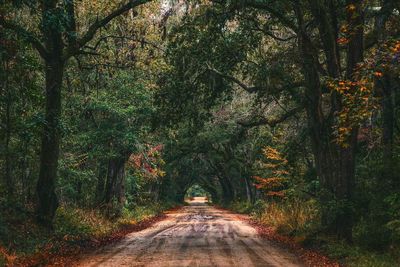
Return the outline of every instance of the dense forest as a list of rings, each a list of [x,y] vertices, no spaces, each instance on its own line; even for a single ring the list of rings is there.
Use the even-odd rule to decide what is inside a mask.
[[[343,264],[358,266],[400,266],[400,2],[396,0],[142,0],[117,1],[61,0],[1,0],[0,8],[0,265],[24,258],[43,249],[52,242],[68,242],[66,235],[82,240],[94,234],[100,224],[104,235],[135,217],[137,221],[184,202],[185,196],[206,192],[213,203],[244,213],[309,247],[316,247]]]

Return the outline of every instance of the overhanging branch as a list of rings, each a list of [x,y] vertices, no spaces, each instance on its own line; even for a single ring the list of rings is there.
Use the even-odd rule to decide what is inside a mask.
[[[269,13],[273,16],[277,18],[281,23],[283,25],[291,29],[295,32],[298,32],[298,28],[293,21],[292,21],[287,17],[285,16],[280,12],[270,7],[270,5],[266,2],[255,0],[248,0],[241,2],[244,6],[253,8],[267,11]]]
[[[112,12],[103,18],[99,20],[99,19],[95,21],[92,25],[90,25],[86,33],[81,37],[77,39],[76,44],[77,47],[71,46],[68,47],[67,52],[65,57],[68,58],[75,55],[75,54],[79,53],[79,49],[85,46],[88,42],[92,40],[99,29],[107,25],[111,21],[115,18],[121,15],[138,6],[147,3],[153,0],[129,0],[129,2],[116,9]]]
[[[255,86],[249,86],[245,84],[245,83],[234,77],[230,75],[223,73],[216,69],[208,65],[208,66],[207,70],[212,72],[220,76],[221,77],[233,82],[249,93],[256,93],[266,88]],[[288,89],[289,90],[303,86],[304,86],[304,81],[299,81],[301,82],[295,82],[288,84],[284,85],[280,90]]]
[[[253,87],[248,86],[241,81],[231,75],[225,74],[209,66],[208,65],[208,70],[220,76],[221,77],[231,81],[235,83],[241,87],[243,89],[249,93],[254,93],[260,90],[260,87],[253,86]]]
[[[89,46],[87,45],[83,48],[87,48],[91,50],[97,50],[101,43],[107,41],[107,39],[121,39],[136,42],[140,43],[144,45],[148,45],[153,47],[154,48],[163,52],[165,52],[165,50],[161,47],[154,43],[149,41],[144,38],[138,38],[126,36],[125,36],[110,35],[99,38],[98,40],[94,46]]]
[[[270,119],[271,118],[266,118],[264,117],[257,120],[241,121],[239,121],[236,123],[246,128],[258,127],[259,126],[267,125],[271,127],[275,127],[276,125],[285,121],[296,114],[304,109],[304,107],[303,106],[299,106],[297,107],[292,109],[288,111],[279,117]]]
[[[2,17],[0,15],[0,25],[7,29],[8,29],[14,32],[21,37],[24,38],[38,51],[40,55],[43,59],[47,59],[49,55],[43,44],[40,41],[34,34],[28,31],[21,26],[10,21],[6,20]]]

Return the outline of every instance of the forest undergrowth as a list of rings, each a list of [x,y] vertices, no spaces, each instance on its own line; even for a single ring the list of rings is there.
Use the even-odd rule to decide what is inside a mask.
[[[148,205],[124,207],[120,216],[111,218],[99,209],[82,208],[75,206],[62,205],[57,212],[52,230],[39,226],[35,220],[34,212],[31,208],[16,204],[12,205],[1,198],[0,203],[1,214],[5,214],[0,219],[0,266],[42,266],[47,264],[65,266],[79,254],[108,244],[119,240],[129,233],[146,228],[164,217],[163,211],[176,207],[176,203],[152,203]]]
[[[345,242],[324,233],[318,223],[318,219],[319,213],[316,201],[304,201],[300,200],[277,202],[271,202],[260,200],[253,204],[245,201],[232,203],[227,208],[236,212],[250,215],[251,220],[261,228],[258,228],[261,235],[290,247],[298,249],[300,248],[304,260],[312,266],[324,266],[321,262],[321,254],[328,257],[327,266],[336,266],[335,263],[341,266],[358,267],[388,267],[399,266],[400,260],[400,254],[398,249],[398,245],[392,244],[388,245],[389,249],[385,250],[374,249],[366,247],[369,242],[363,234],[362,229],[368,227],[365,222],[358,223],[355,227],[353,245]],[[317,261],[314,259],[304,259],[311,256],[318,257]]]

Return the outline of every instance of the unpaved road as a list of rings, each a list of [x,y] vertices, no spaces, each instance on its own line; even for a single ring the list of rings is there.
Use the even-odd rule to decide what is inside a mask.
[[[195,198],[190,205],[178,211],[168,214],[166,219],[145,230],[127,235],[122,241],[97,251],[93,254],[85,256],[77,266],[198,266],[277,266],[286,267],[303,266],[296,256],[268,241],[257,236],[256,230],[242,220],[236,215],[209,206],[204,203],[204,198]]]

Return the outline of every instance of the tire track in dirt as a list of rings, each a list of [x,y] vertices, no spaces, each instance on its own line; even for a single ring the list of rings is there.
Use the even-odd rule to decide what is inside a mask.
[[[74,265],[77,266],[91,267],[98,266],[150,266],[155,267],[174,266],[240,266],[293,267],[304,266],[296,256],[257,235],[257,231],[237,216],[226,211],[220,210],[207,205],[202,198],[197,198],[189,206],[168,214],[166,219],[145,230],[127,235],[121,242],[112,245],[89,255],[82,255],[81,260]]]

